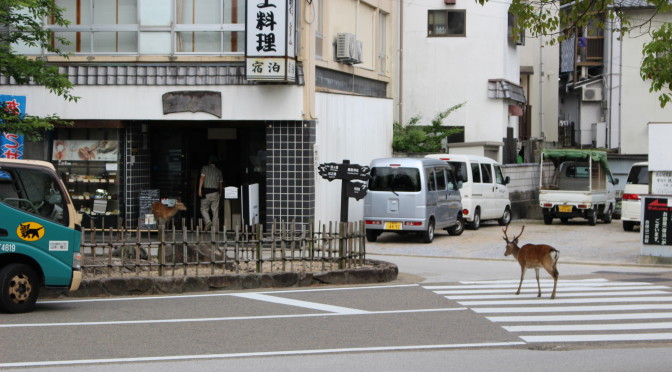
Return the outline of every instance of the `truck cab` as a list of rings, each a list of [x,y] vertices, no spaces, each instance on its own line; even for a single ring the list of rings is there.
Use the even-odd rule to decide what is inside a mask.
[[[41,286],[61,288],[67,288],[74,291],[79,287],[82,277],[80,269],[81,215],[76,212],[62,180],[57,174],[53,165],[47,162],[31,160],[0,159],[0,310],[11,313],[29,312],[34,308]]]

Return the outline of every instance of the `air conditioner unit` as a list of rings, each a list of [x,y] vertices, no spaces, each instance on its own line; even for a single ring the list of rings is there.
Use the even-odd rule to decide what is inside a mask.
[[[602,101],[603,97],[602,96],[602,88],[600,87],[583,87],[582,90],[582,100],[585,101]]]
[[[361,45],[361,41],[357,41],[355,35],[350,33],[337,33],[336,54],[336,60],[343,63],[348,64],[352,64],[361,63],[361,51],[362,47]]]

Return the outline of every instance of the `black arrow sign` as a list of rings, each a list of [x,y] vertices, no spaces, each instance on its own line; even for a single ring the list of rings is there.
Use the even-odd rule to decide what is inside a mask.
[[[368,189],[368,183],[356,181],[348,182],[347,188],[348,196],[359,200],[365,197],[367,193]]]

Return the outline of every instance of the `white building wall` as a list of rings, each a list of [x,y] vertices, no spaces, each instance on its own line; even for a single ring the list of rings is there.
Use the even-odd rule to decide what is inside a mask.
[[[68,102],[41,87],[35,86],[11,86],[11,90],[5,90],[3,94],[23,95],[27,96],[27,108],[30,115],[50,115],[56,113],[64,120],[275,120],[302,120],[302,104],[303,88],[295,85],[265,85],[263,86],[191,86],[187,87],[177,86],[78,86],[72,91],[73,95],[82,97],[78,102]],[[198,112],[175,113],[164,115],[161,97],[164,93],[180,91],[195,91],[193,90],[218,91],[222,93],[222,119],[218,118],[208,113]]]
[[[466,102],[465,106],[454,112],[444,120],[443,125],[465,126],[465,141],[500,141],[505,137],[508,124],[508,103],[501,99],[488,98],[488,79],[506,79],[515,83],[519,83],[519,66],[516,46],[507,42],[507,12],[510,2],[489,2],[484,7],[474,2],[460,2],[456,5],[446,5],[443,0],[420,0],[411,2],[403,2],[403,43],[402,48],[403,68],[400,74],[403,86],[401,105],[402,123],[406,124],[413,117],[419,115],[423,118],[420,124],[429,124],[436,114],[458,104]],[[428,9],[466,9],[466,37],[427,37]]]
[[[647,123],[652,122],[667,122],[672,121],[672,111],[669,103],[665,109],[660,107],[658,98],[659,94],[655,92],[649,93],[650,81],[643,81],[639,74],[642,58],[642,52],[643,44],[651,40],[647,30],[640,32],[634,30],[623,38],[621,58],[623,62],[621,67],[622,75],[622,86],[619,117],[621,128],[621,154],[645,154],[649,153],[648,142],[648,132]],[[665,22],[672,22],[672,14],[665,14],[654,17],[652,24],[655,28]],[[651,15],[650,11],[634,11],[630,13],[634,19],[648,19]],[[612,107],[612,110],[618,110],[619,107]]]
[[[315,154],[316,183],[315,188],[316,192],[315,215],[316,221],[338,221],[340,217],[341,180],[335,180],[330,182],[321,178],[317,173],[317,166],[322,163],[340,163],[344,160],[349,160],[351,164],[369,165],[372,159],[391,156],[393,113],[393,101],[389,99],[372,98],[338,94],[316,93],[316,104],[317,116]],[[357,201],[353,198],[349,198],[349,221],[360,220],[363,216],[363,200]]]

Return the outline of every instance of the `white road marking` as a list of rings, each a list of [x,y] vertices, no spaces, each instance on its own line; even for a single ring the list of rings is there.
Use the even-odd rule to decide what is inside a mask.
[[[491,343],[455,344],[421,345],[391,346],[356,348],[324,349],[257,352],[222,354],[188,355],[151,357],[117,358],[103,359],[93,359],[50,361],[20,362],[16,363],[0,363],[0,368],[11,368],[49,366],[60,366],[90,364],[128,363],[188,360],[217,359],[273,356],[307,355],[316,354],[331,354],[344,353],[367,352],[403,351],[414,350],[429,350],[463,348],[500,347],[525,345],[525,342],[495,342]]]
[[[169,319],[143,320],[115,321],[79,322],[47,323],[0,324],[0,329],[5,328],[38,327],[84,326],[97,326],[118,325],[141,324],[179,323],[198,322],[232,321],[249,320],[272,319],[301,318],[335,316],[364,315],[370,315],[412,313],[435,312],[462,311],[468,310],[468,308],[462,307],[456,308],[417,309],[405,310],[397,310],[375,311],[361,313],[357,314],[347,313],[328,313],[306,314],[277,315],[255,316],[225,317],[197,318]]]
[[[657,285],[653,285],[643,288],[639,286],[607,287],[603,286],[597,287],[558,287],[557,293],[573,292],[608,291],[639,290],[672,290],[670,287]],[[438,294],[450,295],[483,294],[506,293],[514,293],[517,288],[512,286],[505,289],[487,289],[465,290],[435,290],[434,292]],[[522,288],[520,293],[537,293],[537,287],[532,288]],[[546,287],[542,287],[542,290],[547,289],[552,289],[552,285]]]
[[[582,292],[576,293],[572,292],[558,291],[556,296],[569,297],[589,297],[612,296],[616,295],[625,296],[641,296],[663,294],[671,295],[671,292],[659,290],[651,290],[649,291],[625,291],[616,293],[612,292]],[[521,293],[520,295],[516,295],[510,291],[506,294],[480,295],[447,295],[446,298],[453,300],[502,299],[531,298],[537,298],[537,291],[527,291],[528,293]]]
[[[544,307],[532,308],[534,307],[515,307],[479,308],[470,309],[477,313],[538,313],[542,312],[546,313],[553,312],[557,312],[561,313],[566,312],[576,312],[589,311],[593,312],[598,311],[621,311],[644,310],[672,310],[672,304],[642,304],[640,305],[621,305],[587,306],[566,306]]]
[[[495,289],[510,288],[517,289],[518,285],[517,281],[513,283],[485,284],[479,285],[478,284],[472,285],[457,285],[435,286],[424,286],[424,288],[432,290],[448,290],[481,289]],[[563,288],[571,286],[574,287],[610,287],[627,285],[630,286],[643,287],[652,285],[651,283],[631,282],[624,283],[622,282],[612,282],[598,283],[588,282],[584,283],[580,282],[574,282],[558,281],[558,288]],[[537,288],[537,284],[535,280],[525,280],[523,284],[522,288]],[[554,287],[552,282],[541,282],[542,289]]]
[[[518,336],[522,339],[529,343],[549,343],[572,342],[589,342],[622,341],[643,341],[666,340],[672,340],[672,333],[645,333],[641,334],[600,334],[578,335],[557,335],[535,336]]]
[[[160,300],[173,299],[203,298],[210,297],[236,296],[240,293],[212,293],[185,295],[172,295],[154,296],[132,297],[93,298],[87,299],[50,300],[37,301],[39,303],[47,303],[51,304],[60,303],[73,303],[96,302],[134,301]],[[271,294],[296,293],[309,292],[332,291],[344,291],[355,290],[378,289],[399,288],[412,287],[417,287],[420,285],[414,284],[408,285],[391,285],[387,286],[383,285],[379,286],[354,287],[346,288],[322,288],[295,290],[262,291],[258,292],[252,292],[250,293]],[[249,292],[241,292],[245,293]]]
[[[485,318],[493,322],[552,322],[591,321],[614,320],[650,319],[672,319],[672,312],[664,312],[660,313],[628,313],[606,314],[590,315],[592,314],[576,315],[549,315],[535,316],[531,315],[523,316],[515,316],[487,317]]]
[[[233,296],[249,299],[280,304],[317,310],[342,314],[364,314],[369,312],[367,311],[342,307],[318,303],[299,300],[291,299],[263,294],[255,293],[240,293]]]
[[[510,283],[514,283],[518,285],[519,279],[513,279],[509,280],[493,280],[471,281],[460,281],[461,284],[487,284]],[[567,283],[605,283],[610,282],[606,279],[602,278],[589,278],[591,279],[567,280],[563,280],[558,282]],[[540,283],[551,283],[554,281],[550,279],[540,279]]]
[[[662,322],[658,323],[627,323],[605,324],[587,324],[565,325],[550,324],[541,326],[504,326],[503,328],[511,332],[558,332],[581,331],[606,331],[629,330],[644,330],[667,329],[672,329],[672,322]]]
[[[497,301],[493,300],[487,301],[459,301],[458,303],[464,306],[516,305],[541,305],[564,304],[604,303],[605,302],[616,303],[629,302],[627,303],[638,302],[672,302],[672,296],[658,296],[654,297],[632,297],[580,298],[567,298],[545,299],[519,300],[501,300]]]

